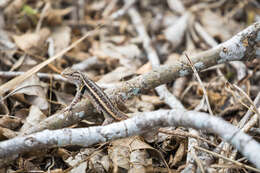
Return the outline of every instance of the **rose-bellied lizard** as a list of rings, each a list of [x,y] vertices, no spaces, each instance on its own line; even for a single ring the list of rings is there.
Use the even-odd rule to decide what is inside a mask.
[[[71,103],[65,110],[66,111],[71,110],[74,105],[78,102],[82,94],[82,87],[86,91],[85,93],[99,113],[103,113],[106,119],[103,125],[106,124],[110,123],[112,117],[118,121],[123,120],[128,118],[128,116],[119,110],[102,89],[93,81],[80,71],[71,69],[70,68],[66,68],[61,74],[62,76],[66,78],[71,82],[75,84],[77,88],[77,92],[74,98]]]

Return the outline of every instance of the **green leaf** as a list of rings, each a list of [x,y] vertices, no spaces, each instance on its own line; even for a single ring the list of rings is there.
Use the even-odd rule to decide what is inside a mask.
[[[24,13],[28,15],[35,15],[39,12],[28,5],[24,5],[22,11]]]

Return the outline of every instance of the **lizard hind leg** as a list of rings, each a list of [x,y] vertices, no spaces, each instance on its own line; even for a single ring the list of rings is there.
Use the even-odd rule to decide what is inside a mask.
[[[98,103],[100,102],[97,102],[93,96],[87,92],[86,91],[87,98],[90,99],[91,102],[99,114],[103,113],[103,115],[105,119],[102,125],[106,125],[111,123],[115,120],[111,117],[105,112],[104,111],[102,108],[102,106]]]

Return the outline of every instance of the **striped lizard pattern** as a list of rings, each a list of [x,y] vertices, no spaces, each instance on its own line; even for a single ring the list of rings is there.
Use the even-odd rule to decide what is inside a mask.
[[[107,95],[95,82],[88,78],[85,74],[78,70],[74,70],[69,68],[66,68],[61,74],[62,76],[66,78],[71,82],[75,84],[77,88],[77,92],[74,98],[70,104],[65,110],[66,111],[67,111],[71,110],[74,105],[78,102],[82,95],[82,88],[85,89],[85,92],[87,96],[90,100],[91,102],[99,113],[103,113],[106,119],[111,119],[111,117],[119,121],[123,120],[128,118],[128,116],[117,108]]]

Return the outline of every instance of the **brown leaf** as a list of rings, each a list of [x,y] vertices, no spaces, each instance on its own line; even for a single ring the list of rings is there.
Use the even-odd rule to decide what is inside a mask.
[[[47,117],[41,112],[39,108],[33,105],[30,108],[28,117],[26,119],[24,124],[20,130],[20,132],[23,132],[30,128],[34,125],[39,123]]]
[[[65,9],[52,9],[48,10],[47,14],[46,12],[46,17],[47,23],[53,26],[56,26],[61,24],[63,20],[62,21],[63,17],[64,16],[70,13],[73,9],[74,8],[67,8]]]
[[[12,117],[7,115],[5,115],[1,118],[0,119],[0,126],[6,128],[13,130],[19,127],[20,125],[21,127],[21,119]]]
[[[17,92],[16,94],[20,93],[25,94],[24,102],[38,106],[41,110],[46,110],[49,106],[48,107],[48,102],[46,96],[46,94],[43,88],[44,87],[41,87],[42,84],[37,76],[33,75],[22,83],[21,85],[17,86],[17,88],[22,88],[20,87],[28,86],[32,85],[32,87],[26,87],[18,91]]]
[[[186,154],[185,150],[186,150],[185,146],[186,146],[184,142],[181,142],[176,152],[172,161],[173,162],[169,164],[172,166],[176,166],[182,159],[185,155]]]
[[[0,128],[0,141],[13,138],[16,136],[18,135],[13,131],[9,129],[1,127]]]
[[[42,28],[38,33],[28,33],[18,36],[19,35],[14,35],[12,36],[16,44],[20,49],[25,51],[25,52],[29,51],[32,52],[32,49],[36,50],[40,50],[44,47],[44,43],[47,38],[50,34],[50,30],[46,28]]]

